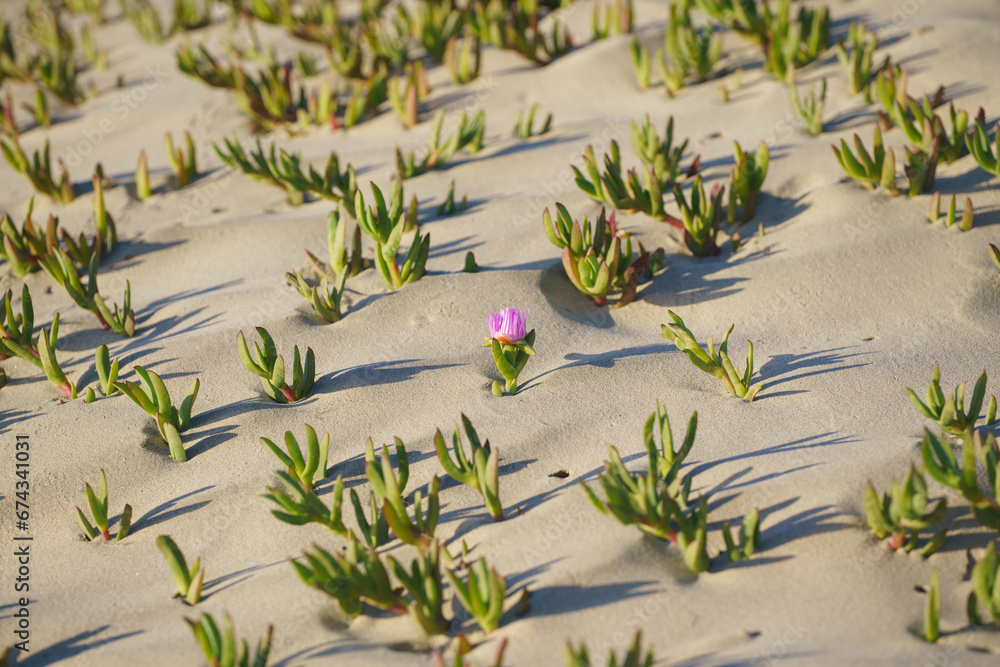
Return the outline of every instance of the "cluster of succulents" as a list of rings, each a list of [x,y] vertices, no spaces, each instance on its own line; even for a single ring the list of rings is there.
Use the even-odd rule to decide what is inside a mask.
[[[264,638],[258,643],[255,652],[250,653],[246,640],[241,640],[237,645],[231,617],[227,614],[224,619],[222,632],[219,631],[218,626],[213,617],[206,613],[199,620],[185,619],[205,657],[210,665],[221,667],[266,667],[272,641],[273,627],[269,625]]]
[[[491,393],[500,398],[505,390],[509,395],[514,395],[518,387],[518,378],[530,356],[535,354],[534,347],[535,333],[534,329],[528,331],[526,324],[526,312],[515,308],[505,308],[496,313],[491,313],[488,318],[489,333],[483,346],[491,348],[494,361],[505,382],[502,389],[499,381],[493,380]]]
[[[128,397],[144,411],[156,420],[159,433],[168,444],[171,457],[181,462],[188,460],[180,434],[190,426],[193,407],[200,389],[200,379],[196,379],[187,390],[179,408],[173,405],[169,392],[159,375],[140,366],[135,366],[134,370],[141,380],[142,384],[126,381],[113,383],[116,389]]]
[[[315,356],[312,348],[307,348],[304,356],[300,353],[298,345],[293,348],[292,374],[291,385],[286,380],[286,369],[283,356],[278,354],[272,336],[262,327],[255,328],[264,346],[254,342],[254,355],[250,350],[242,331],[238,332],[237,341],[238,353],[243,364],[253,374],[259,376],[266,395],[278,403],[294,403],[308,396],[312,389],[315,381]]]
[[[464,149],[473,154],[481,150],[485,128],[485,112],[478,111],[470,120],[463,111],[458,117],[455,132],[445,141],[441,141],[441,131],[445,117],[444,110],[440,110],[435,114],[431,127],[431,132],[427,148],[418,152],[412,151],[406,156],[397,146],[396,153],[397,174],[401,181],[424,173],[428,170],[442,168],[449,163],[457,152]]]
[[[606,5],[595,3],[592,16],[593,40],[597,41],[611,36],[631,33],[633,28],[634,14],[634,8],[632,0],[610,0]]]
[[[200,556],[189,567],[182,552],[171,537],[167,535],[162,535],[156,538],[157,546],[163,555],[169,570],[175,581],[177,592],[175,596],[181,598],[189,605],[194,606],[201,600],[201,593],[206,569],[202,565]]]
[[[80,508],[76,507],[76,517],[85,538],[89,541],[96,540],[99,536],[104,542],[111,539],[109,527],[108,502],[108,490],[105,470],[100,470],[98,489],[96,493],[89,483],[85,484],[85,489],[83,493],[90,511],[92,524]],[[123,509],[114,541],[119,541],[128,536],[131,526],[132,507],[127,503]]]
[[[707,551],[708,507],[707,497],[690,498],[692,479],[691,474],[681,475],[680,470],[693,445],[697,427],[697,413],[692,414],[685,437],[679,448],[675,449],[673,434],[665,408],[657,401],[656,409],[646,421],[643,434],[649,464],[648,473],[635,473],[626,467],[617,449],[608,444],[608,459],[603,473],[599,473],[598,478],[607,499],[603,500],[582,481],[581,486],[592,503],[599,511],[615,518],[625,525],[636,525],[644,535],[673,543],[680,549],[685,566],[693,572],[706,572],[712,563]],[[727,554],[733,562],[749,558],[760,548],[759,512],[752,508],[744,518],[740,530],[741,537],[739,545],[733,540],[728,522],[722,527]],[[659,433],[660,447],[655,443]]]
[[[40,85],[66,105],[75,106],[84,100],[86,96],[80,85],[78,74],[86,64],[78,61],[75,51],[75,41],[70,31],[64,24],[61,3],[36,3],[31,12],[25,12],[22,22],[15,24],[9,23],[4,19],[0,19],[0,80],[5,79]],[[11,38],[12,28],[25,38],[17,41]],[[25,48],[24,44],[29,44],[32,48]]]

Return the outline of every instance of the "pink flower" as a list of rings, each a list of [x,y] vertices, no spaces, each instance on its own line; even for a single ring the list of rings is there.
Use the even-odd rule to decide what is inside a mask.
[[[488,317],[488,324],[491,338],[495,339],[503,345],[514,343],[523,340],[526,334],[526,312],[513,308],[504,308],[498,313],[491,313]]]

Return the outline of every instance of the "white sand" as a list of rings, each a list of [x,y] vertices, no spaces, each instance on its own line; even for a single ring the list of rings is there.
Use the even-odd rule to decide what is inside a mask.
[[[481,81],[456,88],[442,67],[431,71],[432,93],[417,128],[404,132],[390,111],[346,133],[320,129],[290,140],[279,132],[272,137],[319,167],[332,149],[359,168],[359,180],[388,186],[396,143],[408,151],[426,141],[433,109],[486,109],[487,133],[483,152],[407,182],[432,238],[427,277],[390,295],[372,270],[349,281],[347,316],[327,327],[283,280],[283,271],[306,267],[303,249],[324,252],[326,200],[290,208],[283,193],[221,166],[209,143],[249,127],[230,94],[181,75],[173,64],[177,37],[155,48],[140,42],[130,25],[115,21],[96,33],[111,67],[93,76],[102,94],[74,110],[58,110],[53,128],[22,135],[29,152],[48,139],[77,182],[87,182],[97,159],[114,179],[130,184],[139,148],[147,149],[156,195],[140,204],[125,185],[106,194],[122,242],[100,275],[101,292],[116,301],[130,280],[138,332],[131,341],[103,331],[42,273],[27,277],[39,326],[61,312],[60,358],[70,377],[94,383],[93,349],[104,341],[129,369],[137,363],[160,373],[177,396],[198,376],[202,382],[184,465],[170,460],[151,420],[126,398],[60,404],[57,392],[29,363],[5,360],[9,385],[0,392],[3,605],[11,602],[14,435],[29,434],[32,447],[31,656],[24,665],[197,665],[202,657],[181,617],[230,611],[240,636],[254,639],[275,624],[272,665],[427,665],[427,640],[409,618],[363,617],[348,623],[333,600],[303,585],[287,562],[315,542],[332,550],[342,543],[317,526],[291,527],[272,518],[262,494],[279,466],[258,440],[309,424],[331,435],[331,469],[366,498],[362,443],[402,437],[411,453],[411,490],[443,473],[433,454],[432,434],[465,414],[502,454],[501,496],[510,519],[494,525],[475,491],[445,479],[440,537],[456,548],[463,539],[508,578],[512,588],[533,590],[531,614],[505,622],[472,657],[484,665],[497,638],[509,638],[507,665],[557,665],[563,639],[587,640],[594,655],[625,646],[639,626],[662,664],[995,664],[1000,647],[997,633],[962,633],[931,647],[917,636],[931,568],[941,571],[943,630],[964,627],[969,548],[976,557],[992,537],[963,510],[952,513],[953,533],[943,551],[929,559],[890,553],[862,528],[861,494],[869,478],[881,489],[919,458],[917,445],[926,422],[906,400],[906,386],[922,392],[937,362],[946,390],[987,370],[999,391],[1000,272],[988,261],[986,244],[997,241],[998,190],[969,156],[939,170],[936,188],[973,197],[977,227],[968,234],[926,223],[927,196],[913,201],[865,192],[842,173],[828,145],[857,131],[870,143],[875,111],[850,94],[832,49],[799,80],[828,76],[827,134],[813,139],[797,128],[785,87],[760,70],[754,49],[727,35],[725,66],[745,66],[744,87],[723,105],[714,82],[685,89],[676,99],[635,88],[625,36],[588,45],[591,2],[583,1],[565,15],[580,49],[541,70],[510,53],[486,49]],[[628,126],[648,112],[660,130],[668,114],[704,161],[709,182],[728,180],[733,141],[771,144],[772,160],[756,220],[744,228],[745,248],[710,259],[691,258],[673,230],[641,215],[618,217],[648,247],[665,246],[668,266],[626,309],[597,309],[571,286],[541,228],[541,209],[560,200],[576,217],[600,211],[572,182],[569,166],[590,142],[617,137],[626,163],[634,166]],[[723,548],[717,527],[757,506],[764,517],[762,552],[743,566],[718,558],[712,572],[697,577],[685,571],[677,551],[595,512],[576,483],[596,476],[611,442],[634,468],[645,466],[640,430],[659,398],[679,431],[696,408],[701,420],[691,462],[697,492],[711,495],[711,554]],[[944,86],[960,108],[1000,113],[1000,10],[992,0],[890,3],[831,2],[837,35],[854,16],[882,25],[883,51],[909,70],[911,94]],[[668,308],[675,309],[702,340],[735,324],[734,359],[752,339],[765,388],[752,405],[733,398],[659,335]],[[287,358],[295,344],[316,350],[318,377],[313,395],[294,407],[272,404],[235,354],[236,333],[265,325]],[[527,307],[538,338],[517,396],[497,399],[488,390],[495,371],[482,343],[488,311],[504,306]],[[81,542],[71,508],[102,466],[108,473],[112,513],[134,507],[134,532],[122,544]],[[153,540],[170,533],[189,559],[200,555],[207,567],[207,597],[193,610],[171,596],[175,587]],[[168,187],[163,133],[193,132],[203,177],[183,191]],[[522,145],[509,137],[515,112],[536,102],[555,116],[553,133]],[[36,201],[36,219],[54,210],[71,231],[90,228],[90,195],[65,206]],[[20,219],[31,187],[4,164],[0,206]],[[662,43],[663,4],[648,0],[637,5],[638,34],[649,46]],[[473,206],[453,218],[432,219],[452,180]],[[269,28],[282,56],[306,47]],[[9,607],[0,609],[1,644],[12,643]],[[460,272],[470,248],[483,269],[477,275]],[[20,281],[0,270],[0,288],[20,290]],[[408,559],[414,550],[396,543],[384,552]],[[885,137],[902,154],[899,130]]]

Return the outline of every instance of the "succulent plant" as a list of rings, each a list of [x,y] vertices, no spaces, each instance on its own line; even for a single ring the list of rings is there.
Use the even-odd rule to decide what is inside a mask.
[[[572,167],[578,187],[594,200],[611,205],[616,209],[628,212],[640,211],[659,220],[668,220],[672,217],[666,213],[663,202],[663,189],[659,178],[650,167],[644,167],[644,180],[640,181],[637,171],[633,169],[628,171],[627,176],[623,179],[619,146],[613,139],[610,144],[610,154],[604,154],[604,171],[599,170],[592,146],[588,146],[584,153],[584,165],[590,180],[574,165]]]
[[[420,60],[415,63],[407,65],[403,76],[394,76],[389,80],[388,91],[389,99],[393,110],[405,128],[410,128],[416,125],[418,121],[418,101],[430,94],[425,70]]]
[[[168,160],[175,177],[178,188],[183,188],[194,180],[198,173],[195,148],[190,132],[185,131],[185,148],[175,148],[171,133],[167,132],[165,136],[165,149]]]
[[[297,475],[281,471],[276,473],[286,487],[284,490],[278,487],[267,487],[268,493],[262,495],[276,504],[278,509],[272,509],[272,515],[283,522],[293,525],[305,525],[309,523],[317,523],[335,535],[346,536],[348,531],[342,520],[343,479],[340,475],[335,482],[331,498],[331,505],[328,509],[310,485],[306,485]]]
[[[114,385],[117,381],[119,370],[119,358],[111,360],[108,346],[103,344],[97,348],[95,355],[95,368],[99,378],[99,386],[104,396],[111,396],[122,392]]]
[[[535,117],[540,105],[535,102],[526,113],[519,110],[516,116],[513,129],[513,137],[522,141],[525,141],[535,136],[541,136],[550,132],[553,117],[551,113],[547,114],[546,118],[541,127],[536,130],[534,123]]]
[[[255,343],[256,359],[252,356],[242,331],[237,336],[238,351],[242,362],[249,371],[260,377],[265,393],[277,403],[294,403],[307,396],[311,392],[315,379],[315,357],[311,348],[307,348],[303,363],[298,346],[294,346],[291,386],[285,382],[285,364],[282,356],[278,355],[272,338],[263,327],[255,327],[264,345],[263,350],[259,344]]]
[[[634,38],[630,45],[630,51],[632,62],[637,84],[640,90],[647,90],[650,86],[652,69],[649,50],[641,44],[638,38]]]
[[[819,136],[823,130],[823,123],[822,118],[827,88],[825,77],[821,83],[818,96],[815,88],[815,84],[811,82],[808,95],[800,100],[798,93],[794,85],[790,87],[790,94],[793,108],[797,116],[806,124],[809,134],[813,136]]]
[[[0,220],[0,257],[6,261],[13,276],[18,279],[24,278],[27,274],[38,270],[40,261],[59,243],[58,228],[58,219],[50,215],[47,223],[44,227],[33,222],[31,215],[35,197],[31,196],[20,230],[16,227],[9,215],[5,213]]]
[[[42,265],[58,283],[62,285],[72,299],[80,306],[94,315],[104,329],[110,329],[117,334],[131,338],[135,332],[135,318],[131,306],[130,284],[127,280],[121,309],[117,304],[112,303],[113,312],[108,306],[99,292],[97,277],[99,258],[97,254],[91,255],[86,286],[82,283],[72,260],[60,247],[54,247]]]
[[[69,203],[78,195],[64,165],[60,165],[60,172],[57,179],[53,174],[50,159],[50,152],[48,140],[41,152],[35,151],[31,161],[21,147],[16,137],[8,138],[0,136],[0,146],[7,161],[14,170],[29,180],[36,191],[62,203]]]
[[[677,182],[680,171],[680,163],[689,141],[687,138],[676,147],[673,142],[674,134],[674,120],[672,115],[667,120],[663,139],[651,125],[648,114],[644,118],[641,127],[632,122],[631,144],[636,154],[644,164],[651,168],[653,173],[658,178],[660,190],[671,191]],[[687,177],[694,177],[700,169],[700,156],[695,156],[691,164],[683,175]]]
[[[424,173],[428,170],[442,167],[450,161],[459,150],[465,149],[470,153],[476,153],[481,149],[485,128],[485,112],[479,111],[469,120],[464,112],[460,114],[455,132],[442,144],[440,135],[445,115],[443,109],[436,113],[432,122],[430,139],[426,153],[419,160],[414,152],[405,157],[397,146],[396,153],[397,173],[401,181]]]
[[[197,0],[175,0],[173,8],[173,23],[171,29],[171,34],[199,29],[209,25],[211,17],[210,12],[211,3],[205,0],[199,5]]]
[[[52,121],[48,106],[47,98],[41,88],[35,88],[34,105],[24,104],[25,108],[31,113],[37,125],[46,128],[52,126]],[[15,130],[6,133],[17,136],[16,128],[13,127],[13,116],[11,115],[8,120],[10,127]]]
[[[145,150],[140,150],[134,177],[137,198],[141,201],[149,198],[152,194],[149,178],[148,162]]]
[[[968,410],[965,409],[965,382],[957,386],[953,395],[946,397],[940,386],[940,368],[936,365],[923,402],[912,390],[907,389],[907,394],[915,406],[922,414],[936,423],[949,434],[959,436],[968,430],[975,428],[975,423],[979,419],[986,393],[987,376],[985,370],[976,381]],[[991,396],[987,411],[986,426],[990,426],[995,422],[997,405],[995,397]]]
[[[912,198],[924,192],[928,192],[933,188],[939,156],[939,139],[934,139],[931,151],[928,153],[921,150],[912,151],[909,147],[903,147],[907,157],[907,161],[904,165],[904,171],[908,181],[908,196]]]
[[[461,202],[456,205],[455,198],[455,181],[452,180],[445,200],[437,209],[436,214],[440,217],[453,215],[457,212],[465,211],[468,205],[467,196],[463,195]]]
[[[409,571],[393,557],[388,555],[389,566],[394,575],[406,591],[410,598],[407,606],[410,615],[428,635],[442,634],[448,630],[450,623],[443,616],[443,589],[440,562],[441,548],[436,540],[432,540],[426,549],[412,561]]]
[[[67,399],[75,399],[77,395],[77,387],[67,379],[56,358],[55,351],[58,338],[59,314],[55,314],[50,330],[42,329],[35,344],[32,340],[33,332],[33,309],[30,294],[26,283],[22,290],[22,314],[15,315],[13,308],[13,294],[11,289],[6,292],[0,317],[0,359],[15,356],[24,359],[43,371],[50,382],[59,389]]]
[[[927,557],[940,549],[946,539],[947,529],[943,529],[935,533],[932,539],[920,545],[922,531],[932,529],[944,519],[947,509],[947,499],[941,498],[932,508],[928,499],[927,485],[921,472],[911,465],[910,471],[903,482],[892,482],[888,491],[879,496],[873,485],[869,483],[864,494],[864,502],[868,525],[877,539],[889,538],[889,548],[894,551],[901,548],[907,553],[919,547],[922,556]]]
[[[485,632],[492,632],[498,628],[503,614],[507,588],[506,580],[495,569],[489,567],[485,558],[481,558],[468,567],[468,576],[464,581],[452,570],[446,570],[446,574],[459,601]]]
[[[692,480],[691,475],[681,476],[680,470],[693,445],[697,430],[697,412],[693,412],[689,419],[686,434],[679,449],[674,449],[674,439],[665,406],[657,399],[655,410],[646,420],[643,431],[643,441],[648,455],[650,478],[662,480],[664,492],[678,503],[682,509],[687,507]],[[655,434],[659,433],[660,444],[657,448]]]
[[[400,9],[401,16],[409,26],[409,31],[420,43],[431,58],[438,63],[444,62],[448,43],[452,39],[460,35],[465,21],[465,11],[457,7],[452,0],[446,0],[440,3],[418,5],[415,12],[411,15],[404,7]]]
[[[986,625],[980,612],[980,606],[986,609],[987,618],[993,621],[996,627],[1000,627],[1000,561],[992,541],[987,547],[983,558],[976,563],[972,570],[971,578],[973,589],[969,596],[967,604],[967,612],[970,625],[974,628],[980,628]]]
[[[483,498],[487,508],[495,521],[502,521],[504,517],[502,506],[499,499],[498,479],[499,453],[496,447],[491,448],[488,440],[481,442],[470,420],[462,413],[461,418],[463,427],[469,441],[470,454],[466,455],[461,440],[458,424],[454,424],[452,439],[452,448],[456,457],[452,459],[440,430],[436,430],[434,440],[437,456],[448,475],[457,481],[479,491]]]
[[[323,276],[318,285],[311,283],[304,278],[299,271],[285,273],[286,281],[297,290],[299,294],[309,302],[320,316],[328,323],[334,323],[342,318],[341,303],[348,270],[344,268],[334,279],[332,288],[327,277]]]
[[[201,599],[201,591],[205,574],[205,570],[201,563],[200,557],[195,559],[189,568],[183,554],[172,538],[167,535],[162,535],[156,538],[157,546],[165,558],[169,570],[175,581],[177,588],[175,597],[179,597],[192,606],[196,605]]]
[[[923,631],[923,635],[925,640],[930,643],[935,643],[940,635],[940,592],[938,571],[935,567],[931,573],[930,583],[928,587],[924,618]]]
[[[213,148],[224,163],[256,179],[276,185],[285,190],[290,204],[294,206],[302,204],[306,193],[339,202],[343,201],[349,212],[353,215],[350,208],[353,204],[356,181],[353,168],[350,164],[342,174],[339,169],[339,159],[336,153],[331,154],[322,174],[309,165],[308,173],[303,172],[298,155],[288,153],[272,144],[268,154],[263,153],[258,136],[255,150],[251,150],[249,156],[236,140],[225,139],[226,150],[213,143]]]
[[[608,218],[603,208],[593,228],[585,215],[582,223],[572,219],[567,209],[562,204],[556,203],[557,215],[554,222],[547,208],[543,214],[543,226],[549,241],[562,250],[563,265],[567,276],[577,289],[594,299],[595,305],[601,306],[606,303],[608,289],[622,290],[616,307],[622,307],[634,300],[638,284],[638,278],[648,267],[649,255],[639,243],[638,255],[634,260],[630,233],[617,230],[614,210]]]
[[[608,444],[609,459],[605,463],[605,471],[597,476],[608,500],[602,501],[584,482],[580,483],[591,502],[599,511],[615,518],[625,525],[635,524],[644,534],[676,544],[681,550],[686,567],[695,572],[707,571],[710,563],[706,549],[707,521],[707,503],[703,497],[699,499],[698,506],[685,510],[677,498],[672,496],[659,477],[652,474],[634,474],[626,468],[616,448]]]
[[[375,207],[366,207],[363,195],[359,190],[355,196],[355,208],[359,228],[375,242],[374,264],[382,280],[390,289],[394,290],[423,277],[430,244],[430,234],[421,234],[418,228],[401,265],[397,254],[401,240],[407,226],[416,227],[416,207],[413,203],[404,214],[402,188],[399,181],[394,181],[390,195],[390,203],[388,207],[380,189],[373,182],[371,186]]]
[[[382,502],[382,513],[388,526],[401,541],[419,547],[423,553],[431,548],[440,513],[440,504],[438,499],[439,479],[435,474],[428,486],[426,497],[427,501],[426,512],[423,503],[424,495],[419,489],[414,493],[413,502],[414,516],[411,521],[403,495],[407,476],[402,472],[409,467],[404,463],[406,455],[401,442],[397,437],[396,448],[401,473],[398,479],[392,468],[387,447],[383,446],[383,453],[379,462],[375,462],[374,451],[370,439],[366,445],[366,456],[365,467],[367,476],[374,494]]]
[[[738,373],[727,353],[728,338],[735,325],[731,326],[721,342],[717,354],[711,336],[707,341],[708,352],[704,350],[684,323],[681,317],[668,309],[668,314],[672,321],[671,325],[661,324],[662,336],[671,341],[686,354],[691,362],[701,370],[720,379],[730,393],[751,403],[765,383],[761,382],[751,386],[750,381],[753,376],[753,343],[748,341],[749,348],[746,366],[743,373]]]
[[[636,630],[631,647],[620,661],[610,648],[606,663],[607,667],[652,667],[654,662],[654,655],[652,649],[648,649],[643,655],[641,641],[641,630]],[[574,648],[571,642],[567,641],[563,651],[563,659],[566,667],[591,667],[592,665],[585,642]],[[735,0],[737,5],[744,5],[739,0]]]
[[[182,43],[176,52],[178,69],[183,73],[199,79],[209,86],[230,89],[236,86],[235,66],[220,64],[211,54],[203,44],[199,45],[197,51],[188,43]]]
[[[356,491],[351,488],[350,497],[361,536],[370,547],[377,548],[389,542],[390,538],[388,525],[383,514],[379,508],[376,494],[372,492],[369,496],[369,511],[366,512]]]
[[[632,0],[610,0],[606,5],[595,3],[592,16],[593,40],[597,41],[606,38],[611,35],[631,33],[633,28],[634,9]],[[602,25],[601,16],[602,9],[604,18]]]
[[[164,26],[157,10],[149,0],[120,0],[123,15],[134,27],[144,41],[155,44],[162,42],[169,36],[169,30]]]
[[[993,244],[989,244],[989,253],[991,258],[996,266],[1000,269],[1000,248]]]
[[[477,79],[480,73],[482,56],[482,47],[480,39],[474,35],[469,35],[464,37],[452,36],[447,43],[445,55],[445,61],[452,79],[457,84],[462,85]]]
[[[266,667],[271,645],[273,626],[268,625],[265,637],[259,642],[253,655],[251,656],[246,640],[241,640],[237,646],[231,618],[227,613],[223,625],[223,630],[220,634],[217,624],[211,615],[206,613],[202,617],[200,621],[186,618],[185,620],[191,629],[197,642],[211,667]]]
[[[533,347],[535,338],[535,331],[526,332],[526,312],[517,309],[505,308],[497,313],[491,313],[488,318],[489,335],[482,347],[491,347],[494,360],[498,370],[506,381],[504,389],[512,396],[517,390],[517,380],[530,355],[535,355]],[[499,382],[494,381],[492,385],[492,393],[496,396],[503,396]]]
[[[469,663],[464,660],[464,656],[473,648],[466,642],[460,641],[452,660],[451,667],[473,667]],[[507,646],[507,639],[503,638],[497,644],[497,649],[492,660],[488,667],[502,667],[504,654]],[[435,649],[432,654],[432,658],[431,667],[448,667],[448,666],[440,649]]]
[[[261,441],[282,464],[287,467],[289,476],[297,480],[307,489],[312,489],[315,484],[326,478],[328,471],[328,456],[330,437],[327,433],[321,441],[312,427],[308,423],[305,427],[305,452],[300,446],[297,439],[290,430],[285,433],[285,451],[268,438],[261,437]]]
[[[710,25],[700,29],[693,28],[688,15],[684,15],[669,21],[665,33],[665,51],[671,63],[678,71],[673,75],[681,80],[690,72],[701,82],[707,81],[722,54],[722,45],[721,38],[715,35]]]
[[[742,225],[754,217],[761,189],[767,174],[769,163],[769,150],[767,144],[762,141],[753,155],[743,150],[738,142],[734,142],[734,154],[735,164],[731,173],[730,184],[729,205],[727,209],[727,218],[730,223],[737,221]],[[742,209],[740,213],[736,213],[738,209]]]
[[[888,55],[879,67],[874,67],[874,52],[878,45],[878,39],[876,34],[868,29],[863,21],[852,20],[849,25],[847,36],[847,41],[851,48],[849,53],[842,40],[838,40],[836,47],[837,57],[846,70],[852,94],[865,93],[866,103],[871,101],[869,82],[873,75],[889,68],[890,59]]]
[[[465,256],[464,265],[463,271],[467,273],[474,273],[478,272],[479,268],[474,255],[473,251],[468,251]]]
[[[721,253],[716,241],[719,221],[722,215],[722,200],[724,188],[721,184],[714,185],[710,195],[706,195],[700,174],[695,180],[691,192],[690,204],[678,183],[674,188],[675,200],[681,213],[680,224],[667,220],[683,231],[683,237],[685,244],[694,255],[699,257],[714,256]],[[732,194],[736,191],[731,187],[729,212],[735,210]]]
[[[740,541],[738,546],[732,536],[729,521],[723,523],[722,532],[727,554],[732,562],[739,562],[751,558],[760,546],[760,540],[759,511],[755,508],[751,508],[744,517],[739,533]]]
[[[959,221],[959,229],[962,231],[968,231],[972,229],[974,224],[974,210],[971,199],[972,198],[966,197],[962,216],[959,220],[957,214],[957,198],[952,194],[945,220],[945,226],[950,227]],[[932,198],[929,210],[928,219],[933,223],[937,222],[941,215],[940,210],[940,192],[935,192]]]
[[[980,113],[976,118],[972,132],[966,135],[965,139],[968,150],[980,167],[993,176],[1000,176],[1000,143],[995,154],[990,142],[988,130],[986,126],[984,113]],[[994,130],[994,143],[997,143],[1000,136],[1000,130]],[[997,127],[1000,128],[1000,122]]]
[[[364,602],[378,608],[407,613],[402,596],[393,588],[388,571],[376,551],[361,544],[352,532],[348,532],[346,549],[342,553],[332,554],[315,545],[313,551],[304,553],[305,563],[290,561],[302,581],[307,585],[323,592],[337,600],[343,611],[350,616],[361,614]]]
[[[160,434],[169,445],[171,457],[178,461],[187,461],[186,453],[180,435],[190,424],[192,410],[200,389],[200,379],[196,379],[187,391],[179,409],[172,404],[168,390],[160,377],[155,373],[136,365],[134,369],[144,385],[126,381],[113,383],[116,388],[131,399],[148,414],[156,420]]]
[[[833,151],[839,163],[846,173],[867,189],[873,189],[878,186],[885,188],[892,195],[899,195],[895,183],[896,174],[895,167],[895,155],[891,148],[886,151],[883,146],[881,131],[877,125],[874,130],[873,151],[870,155],[858,135],[854,134],[854,141],[857,152],[857,157],[852,153],[846,141],[842,139],[840,148],[833,146]]]
[[[914,151],[930,154],[936,150],[940,160],[946,163],[954,162],[965,154],[967,132],[969,117],[966,111],[956,111],[953,103],[949,107],[951,132],[946,131],[942,120],[934,111],[934,102],[925,96],[918,102],[912,98],[907,98],[906,102],[895,101],[889,111],[893,123],[902,129],[904,134],[914,147]]]
[[[812,9],[800,6],[797,17],[793,20],[790,14],[791,0],[778,0],[773,12],[768,3],[762,6],[761,22],[765,28],[758,35],[758,40],[764,51],[764,69],[773,74],[779,80],[788,82],[794,69],[805,65],[813,61],[828,47],[830,38],[830,20],[828,7],[823,6]]]
[[[473,5],[467,17],[467,23],[471,31],[481,40],[502,49],[512,50],[539,65],[544,65],[569,52],[572,47],[572,40],[564,25],[557,20],[547,22],[551,27],[551,33],[544,32],[540,21],[543,16],[541,10],[547,7],[544,3],[530,2],[506,3],[501,0],[491,0]]]
[[[347,223],[342,217],[338,208],[328,213],[327,222],[327,233],[328,263],[322,262],[307,250],[306,255],[312,268],[319,277],[334,281],[339,278],[339,274],[346,271],[346,277],[352,277],[371,266],[371,261],[363,258],[361,254],[361,232],[360,227],[355,227],[350,251],[347,246]],[[354,210],[355,193],[357,189],[355,183],[344,192],[351,191],[351,211]],[[353,179],[353,167],[349,167]]]
[[[983,525],[995,530],[1000,530],[1000,475],[997,470],[1000,453],[994,434],[990,433],[984,438],[981,432],[966,431],[963,435],[962,459],[960,464],[948,442],[940,440],[925,428],[925,436],[920,450],[926,471],[940,483],[959,492],[969,502],[974,515]],[[989,493],[982,492],[977,481],[977,459],[985,467]]]
[[[99,535],[104,541],[110,540],[108,509],[108,492],[105,472],[101,468],[98,487],[96,493],[89,483],[85,484],[84,495],[90,510],[93,526],[79,507],[76,507],[76,517],[85,537],[89,541],[96,540]],[[115,541],[119,541],[127,537],[131,526],[132,507],[126,503],[122,513]]]

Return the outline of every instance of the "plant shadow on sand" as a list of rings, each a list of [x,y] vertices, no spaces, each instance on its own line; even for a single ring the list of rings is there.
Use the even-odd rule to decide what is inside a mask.
[[[245,581],[251,577],[256,571],[287,563],[285,559],[266,564],[256,565],[221,576],[204,583],[202,593],[201,600],[203,601],[224,590]]]
[[[213,489],[214,485],[188,492],[165,502],[150,510],[134,522],[130,534],[156,525],[163,522],[199,509],[210,504],[210,500],[196,502],[177,507],[179,502],[206,491]]]
[[[329,373],[317,379],[312,393],[317,394],[333,393],[346,389],[404,382],[423,372],[463,365],[461,364],[427,364],[419,365],[422,360],[416,359],[383,361],[354,366]]]
[[[809,393],[806,389],[777,392],[769,392],[768,389],[780,384],[813,376],[869,366],[868,362],[849,364],[844,363],[849,359],[860,356],[874,354],[874,351],[863,351],[848,353],[842,351],[854,349],[856,345],[800,354],[781,354],[770,357],[758,370],[759,377],[766,383],[760,394],[755,400],[759,401],[769,398],[799,393]]]
[[[111,625],[105,625],[90,631],[84,631],[32,654],[25,662],[12,662],[12,664],[37,665],[48,665],[55,664],[67,659],[75,657],[93,648],[98,648],[117,641],[142,634],[144,630],[138,630],[107,637],[96,638],[109,629]]]

